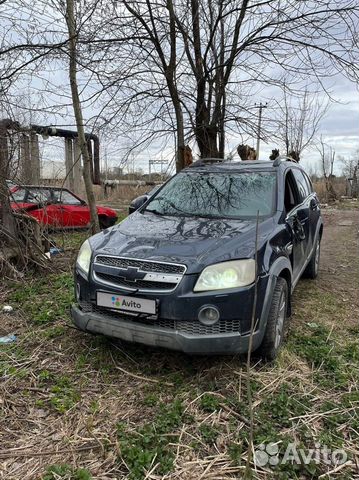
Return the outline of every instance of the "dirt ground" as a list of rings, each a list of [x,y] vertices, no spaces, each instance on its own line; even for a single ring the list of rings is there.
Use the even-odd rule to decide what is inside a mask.
[[[67,311],[72,295],[72,264],[81,236],[70,241],[63,257],[55,258],[54,272],[25,278],[23,282],[6,282],[0,289],[0,305],[11,304],[14,308],[14,314],[1,316],[0,334],[16,333],[17,341],[9,345],[0,345],[1,394],[0,399],[0,478],[8,480],[59,479],[89,480],[126,479],[222,479],[243,478],[248,451],[248,408],[245,361],[237,357],[189,357],[178,353],[119,343],[79,332],[72,328]],[[359,479],[359,395],[358,384],[359,362],[358,334],[359,298],[358,211],[350,206],[345,209],[327,209],[323,211],[325,226],[322,245],[320,275],[316,281],[302,280],[295,291],[288,340],[275,364],[265,365],[254,359],[251,371],[251,385],[254,398],[254,449],[269,442],[276,444],[281,451],[291,441],[307,449],[318,442],[333,449],[344,449],[348,457],[344,464],[312,463],[308,465],[252,465],[252,478],[318,478]]]

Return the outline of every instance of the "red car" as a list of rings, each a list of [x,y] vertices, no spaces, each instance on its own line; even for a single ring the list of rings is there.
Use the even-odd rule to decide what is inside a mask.
[[[90,211],[87,203],[69,190],[65,188],[38,186],[15,186],[10,188],[10,196],[11,206],[14,211],[19,211],[24,212],[36,218],[42,224],[54,228],[85,228],[89,226],[90,222]],[[107,228],[115,224],[117,217],[116,211],[110,208],[97,206],[97,210],[101,229]]]

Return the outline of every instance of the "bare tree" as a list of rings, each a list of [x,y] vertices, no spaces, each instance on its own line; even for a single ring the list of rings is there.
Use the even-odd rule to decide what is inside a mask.
[[[303,94],[299,99],[290,95],[285,87],[283,90],[283,101],[277,102],[276,115],[277,119],[274,123],[276,126],[276,132],[275,136],[283,146],[286,155],[291,157],[300,162],[303,151],[311,145],[318,131],[321,122],[328,109],[328,100],[318,97],[317,93],[311,94],[308,89],[305,89]]]
[[[320,155],[320,163],[323,176],[325,181],[325,185],[329,201],[334,201],[338,198],[333,184],[334,174],[334,169],[335,157],[336,153],[334,149],[330,146],[324,143],[323,138],[321,137],[317,149]]]
[[[339,159],[343,166],[343,173],[350,185],[350,192],[353,197],[358,197],[359,191],[358,173],[359,171],[359,150],[356,150],[351,156],[346,158],[341,156]]]
[[[358,11],[352,1],[338,3],[330,0],[319,3],[289,1],[284,4],[272,1],[262,3],[246,0],[215,3],[207,0],[180,1],[175,4],[170,0],[157,2],[125,0],[124,4],[130,17],[124,15],[123,7],[119,5],[113,12],[119,38],[103,36],[103,43],[119,45],[123,40],[124,27],[127,41],[131,43],[134,52],[138,53],[141,65],[152,65],[156,73],[150,86],[164,85],[161,101],[172,105],[177,129],[178,107],[183,111],[178,129],[194,136],[202,156],[224,157],[224,130],[235,126],[253,133],[257,120],[250,109],[250,90],[254,93],[255,85],[289,86],[298,93],[307,77],[314,78],[320,83],[324,77],[339,71],[355,76],[353,51],[357,48],[353,33]],[[315,108],[307,96],[301,107],[305,114],[298,118],[299,124],[308,119],[308,110]],[[304,148],[308,141],[303,135],[296,148]],[[141,94],[136,88],[132,96]]]
[[[358,77],[355,66],[358,50],[355,28],[358,17],[358,8],[354,0],[311,2],[286,1],[230,0],[226,2],[214,2],[210,0],[160,0],[156,2],[131,0],[110,3],[103,0],[81,0],[76,3],[78,11],[84,12],[76,32],[77,60],[83,79],[83,104],[91,105],[93,123],[96,127],[109,129],[129,140],[129,150],[156,142],[165,142],[175,134],[177,152],[177,170],[183,167],[183,150],[187,141],[194,140],[201,156],[223,157],[228,133],[253,135],[256,130],[257,120],[253,107],[254,101],[267,86],[272,89],[287,88],[292,93],[301,93],[304,85],[314,81],[324,89],[323,80],[339,72],[354,80]],[[4,34],[3,51],[7,61],[3,77],[9,82],[36,63],[38,69],[45,62],[63,61],[67,51],[68,36],[61,30],[61,17],[54,14],[58,22],[54,31],[54,17],[48,30],[49,19],[42,17],[43,33],[33,35],[29,28],[26,38],[22,33],[21,42],[16,41],[17,36]],[[26,26],[14,15],[10,22],[9,31],[16,30],[20,34]],[[10,0],[4,5],[20,5],[25,8],[25,0]],[[46,5],[45,0],[34,0],[33,5]]]
[[[92,182],[91,165],[91,161],[85,134],[83,117],[77,79],[77,36],[75,16],[74,5],[74,0],[66,0],[66,20],[69,36],[69,77],[71,89],[74,114],[75,114],[79,143],[83,159],[83,175],[90,212],[91,226],[92,233],[95,234],[100,230],[95,199]]]
[[[7,184],[7,180],[11,176],[9,175],[10,169],[8,141],[10,127],[18,126],[11,121],[12,120],[4,119],[0,121],[0,199],[1,203],[0,214],[0,222],[4,231],[8,234],[10,240],[16,238],[16,226],[12,211],[10,204],[9,193],[9,189]]]

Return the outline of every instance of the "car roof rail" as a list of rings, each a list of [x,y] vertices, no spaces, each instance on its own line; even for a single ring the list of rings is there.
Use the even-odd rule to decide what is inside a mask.
[[[215,163],[223,163],[225,160],[221,158],[205,158],[197,160],[190,165],[188,166],[191,167],[198,167],[207,165],[211,165]]]
[[[281,163],[281,162],[286,161],[294,162],[295,163],[299,163],[296,160],[291,157],[282,155],[280,155],[274,160],[273,165],[274,167],[278,167]]]

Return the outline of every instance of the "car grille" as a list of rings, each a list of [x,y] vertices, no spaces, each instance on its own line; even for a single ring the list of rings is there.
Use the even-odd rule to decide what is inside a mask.
[[[96,313],[113,318],[129,321],[147,326],[151,325],[153,327],[167,330],[176,331],[190,335],[211,335],[225,333],[240,333],[240,320],[224,320],[222,319],[215,324],[209,326],[203,325],[197,320],[184,320],[160,319],[152,317],[145,317],[128,315],[111,310],[104,307],[100,307],[88,302],[80,302],[80,306],[85,313]]]
[[[148,292],[171,292],[176,288],[182,279],[186,270],[186,266],[177,264],[126,258],[102,255],[98,255],[95,259],[94,264],[94,279],[100,282],[112,285],[126,290]],[[144,278],[133,279],[130,277],[126,279],[126,269],[138,271]]]
[[[145,280],[138,280],[135,282],[126,281],[125,279],[119,279],[118,277],[108,274],[96,272],[96,277],[104,280],[107,282],[114,283],[118,285],[133,289],[160,290],[172,290],[176,285],[175,283],[163,282],[157,282]]]
[[[142,271],[146,272],[159,273],[180,274],[184,274],[186,270],[186,266],[182,265],[167,263],[143,261],[142,260],[132,259],[117,257],[113,257],[98,255],[95,260],[98,264],[122,268],[133,267],[137,268]]]

